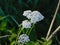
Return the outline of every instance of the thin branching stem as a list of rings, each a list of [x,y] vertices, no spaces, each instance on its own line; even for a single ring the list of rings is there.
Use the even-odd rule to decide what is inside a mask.
[[[0,38],[3,38],[11,36],[12,35],[6,35],[4,36],[0,36]]]
[[[55,34],[60,30],[60,26],[58,26],[56,30],[51,34],[47,40],[48,41],[52,38],[54,34]]]
[[[53,25],[57,14],[58,10],[59,10],[60,0],[59,0],[56,10],[54,14],[54,16],[51,22],[47,35],[46,38],[46,41],[49,36]]]
[[[13,21],[19,26],[20,24],[16,21],[14,17],[10,16]]]

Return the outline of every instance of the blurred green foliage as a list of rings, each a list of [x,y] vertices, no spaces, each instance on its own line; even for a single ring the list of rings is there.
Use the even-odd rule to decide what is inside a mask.
[[[3,16],[1,17],[0,18],[0,35],[10,34],[9,33],[7,30],[9,30],[8,28],[14,27],[15,29],[10,29],[13,30],[17,31],[18,30],[14,30],[18,28],[17,26],[21,23],[22,19],[23,20],[27,18],[23,17],[23,15],[22,15],[24,10],[37,10],[41,12],[45,17],[46,18],[42,21],[36,24],[36,34],[38,39],[39,39],[44,36],[45,37],[49,27],[51,21],[56,8],[58,0],[0,0],[0,16]],[[52,30],[53,30],[58,26],[60,25],[60,13],[59,11],[55,22]],[[4,16],[8,16],[8,15],[11,17],[6,17],[6,21]],[[36,41],[37,44],[35,45],[39,45],[38,41],[37,43]],[[7,29],[5,28],[7,27]],[[33,45],[32,43],[31,45]],[[3,18],[2,19],[2,17],[3,17]],[[4,19],[4,20],[3,21],[3,19]],[[15,32],[15,33],[16,33],[17,32]],[[60,33],[59,32],[59,34],[60,34]],[[13,36],[13,35],[12,34],[12,36]],[[58,36],[59,36],[59,35],[58,34]],[[14,35],[14,37],[15,37],[15,36]],[[11,37],[11,39],[12,39],[12,38]],[[0,40],[0,42],[1,42],[1,41]],[[14,43],[14,42],[13,41],[13,43]],[[34,43],[34,42],[33,41],[33,43]],[[57,45],[57,44],[56,43],[56,45]],[[6,26],[6,25],[7,25],[7,26]],[[14,32],[14,31],[13,31],[13,32]]]

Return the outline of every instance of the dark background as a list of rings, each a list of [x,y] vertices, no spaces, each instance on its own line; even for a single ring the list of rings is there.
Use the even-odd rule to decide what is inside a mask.
[[[47,32],[49,28],[51,21],[55,12],[58,1],[59,0],[0,0],[0,16],[5,16],[10,15],[11,16],[16,20],[17,20],[18,23],[21,23],[21,21],[27,18],[23,17],[22,13],[23,15],[23,11],[28,10],[33,10],[31,11],[37,10],[41,12],[43,16],[44,14],[45,18],[43,21],[37,23],[36,26],[36,30],[37,38],[40,39],[42,37],[46,37]],[[53,26],[52,31],[54,31],[60,24],[60,11],[58,11],[57,17]],[[18,28],[17,25],[12,19],[8,18],[7,18],[9,23],[8,25],[8,29],[9,28],[14,26]],[[58,40],[60,38],[59,34],[60,36],[60,32],[59,31],[56,35],[58,36]],[[54,42],[53,45],[55,45],[55,42],[57,41],[52,41]],[[60,9],[59,8],[59,10],[60,10]],[[53,38],[53,40],[54,40],[54,39]],[[57,44],[56,43],[56,45],[57,45]]]

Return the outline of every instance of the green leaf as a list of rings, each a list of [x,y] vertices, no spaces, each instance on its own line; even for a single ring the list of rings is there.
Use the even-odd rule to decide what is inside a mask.
[[[35,45],[40,45],[39,42],[36,42]]]
[[[13,41],[13,43],[12,41],[10,45],[14,45],[16,41]]]
[[[51,45],[52,44],[52,40],[48,40],[50,41],[46,41],[42,44],[45,45]]]
[[[17,35],[13,33],[10,37],[9,39],[12,43],[13,40],[15,40],[16,36]]]
[[[3,20],[3,18],[4,17],[0,16],[0,20]]]
[[[51,45],[52,44],[52,40],[48,41],[47,45]]]
[[[9,16],[2,16],[4,17],[0,16],[0,20],[2,20],[8,17]]]
[[[35,42],[31,41],[26,44],[27,45],[34,45],[34,43]]]
[[[39,40],[36,40],[40,43],[43,44],[43,41]]]
[[[44,41],[46,41],[46,39],[44,37],[40,38]]]
[[[7,21],[5,20],[3,20],[0,25],[0,30],[5,30],[7,25]]]

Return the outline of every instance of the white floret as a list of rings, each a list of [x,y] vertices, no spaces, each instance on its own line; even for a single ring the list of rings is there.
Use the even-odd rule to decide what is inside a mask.
[[[26,16],[29,20],[30,19],[32,18],[32,15],[30,14]]]
[[[34,24],[44,19],[44,17],[41,13],[37,11],[34,11],[30,14],[32,15],[31,18],[31,23],[35,23]]]
[[[30,41],[29,36],[25,34],[24,34],[20,35],[20,37],[18,38],[18,42],[21,43],[26,43]]]
[[[37,18],[31,18],[30,22],[31,20],[31,23],[35,23],[34,24],[38,22],[40,20]]]
[[[23,28],[31,28],[31,22],[27,21],[29,20],[26,20],[22,21],[22,24]]]
[[[27,10],[23,12],[23,16],[27,16],[27,15],[31,14],[32,11],[31,10]]]

